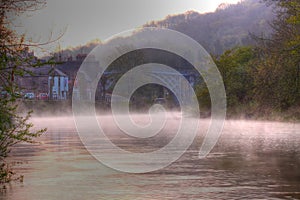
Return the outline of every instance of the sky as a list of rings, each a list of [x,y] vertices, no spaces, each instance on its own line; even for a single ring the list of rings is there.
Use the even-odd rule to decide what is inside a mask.
[[[20,16],[15,19],[16,30],[20,34],[24,33],[28,39],[38,43],[42,43],[59,38],[59,40],[43,48],[47,53],[59,47],[62,49],[73,46],[83,45],[92,40],[97,39],[104,40],[118,33],[139,27],[148,22],[154,20],[159,20],[163,19],[168,15],[183,13],[190,10],[196,11],[200,13],[213,12],[222,3],[236,3],[241,0],[47,0],[47,4],[43,9]],[[39,56],[44,55],[39,48],[35,53]]]

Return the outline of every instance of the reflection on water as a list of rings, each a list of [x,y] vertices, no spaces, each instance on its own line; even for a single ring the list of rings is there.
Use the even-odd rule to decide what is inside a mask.
[[[19,145],[13,152],[15,160],[22,160],[23,164],[18,165],[16,170],[25,176],[24,183],[12,184],[5,193],[0,194],[0,199],[14,200],[43,199],[139,199],[244,199],[295,199],[300,197],[300,124],[240,121],[227,121],[221,138],[209,156],[205,159],[200,160],[197,158],[204,131],[200,132],[198,137],[186,153],[176,162],[164,169],[150,173],[140,174],[130,174],[118,172],[102,165],[89,154],[82,145],[75,130],[73,118],[44,118],[42,119],[34,119],[34,123],[48,127],[48,133],[39,138],[40,144],[29,145],[25,144]],[[112,140],[119,146],[127,150],[146,152],[154,148],[160,148],[168,142],[173,135],[159,135],[149,141],[135,141],[113,131]],[[202,128],[204,130],[208,122],[204,122]],[[106,131],[110,130],[108,125]],[[174,121],[178,120],[175,116]]]

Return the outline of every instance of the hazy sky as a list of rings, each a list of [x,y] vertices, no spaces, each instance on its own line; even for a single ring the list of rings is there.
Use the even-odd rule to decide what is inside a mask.
[[[123,31],[139,27],[149,21],[162,19],[171,14],[183,13],[187,11],[192,10],[202,13],[209,12],[213,12],[222,3],[236,3],[241,0],[48,0],[45,8],[39,11],[18,17],[16,23],[19,27],[17,32],[24,33],[35,42],[43,42],[48,40],[52,34],[52,39],[56,38],[64,32],[63,36],[59,41],[59,45],[63,48],[70,46],[75,46],[82,45],[91,40],[96,38],[104,40],[113,35]],[[58,43],[54,44],[57,48]]]

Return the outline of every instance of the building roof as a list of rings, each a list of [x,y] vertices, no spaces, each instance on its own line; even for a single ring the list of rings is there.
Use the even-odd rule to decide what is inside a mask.
[[[72,77],[76,75],[78,71],[82,64],[82,61],[77,61],[78,60],[74,61],[68,61],[61,64],[55,66],[56,68],[57,69],[66,74],[70,77]],[[86,65],[91,67],[92,69],[94,66],[98,66],[98,62],[96,61],[86,61],[85,63]],[[95,75],[97,75],[96,73]]]
[[[71,75],[75,73],[77,73],[77,72],[79,69],[82,63],[82,61],[68,61],[66,62],[65,62],[61,64],[56,65],[56,69],[60,70],[61,71],[70,76]]]
[[[53,76],[54,75],[59,76],[63,76],[67,77],[67,75],[63,72],[55,67],[54,66],[54,71],[51,73],[49,73]]]
[[[51,65],[43,65],[45,66],[36,67],[38,68],[34,68],[27,70],[31,72],[33,73],[31,74],[30,75],[28,71],[28,73],[29,74],[25,75],[26,76],[32,76],[32,75],[36,77],[47,76],[54,76],[52,75],[61,76],[67,76],[67,74],[56,68],[58,67]]]

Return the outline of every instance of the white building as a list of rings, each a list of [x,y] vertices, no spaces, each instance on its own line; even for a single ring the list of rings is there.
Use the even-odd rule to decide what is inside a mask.
[[[49,92],[48,91],[49,97],[50,99],[57,100],[66,100],[68,96],[69,87],[68,86],[68,81],[69,83],[68,77],[67,75],[58,69],[54,68],[53,67],[53,72],[50,73],[48,80]]]

